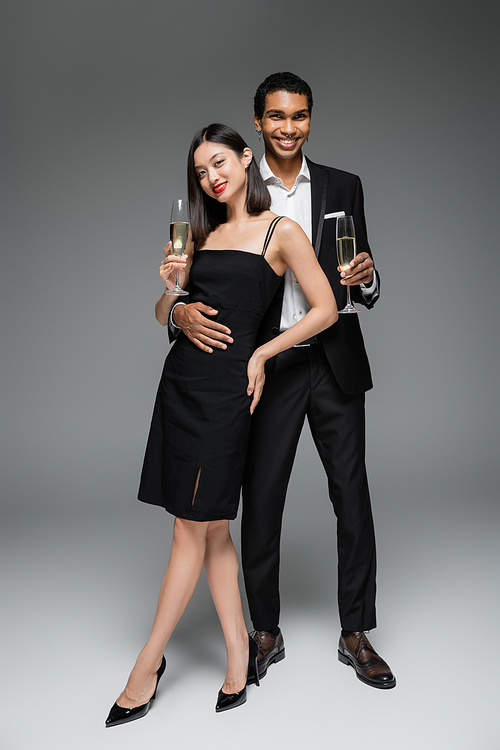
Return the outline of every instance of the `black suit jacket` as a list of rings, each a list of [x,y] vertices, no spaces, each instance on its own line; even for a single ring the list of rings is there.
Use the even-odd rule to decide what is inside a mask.
[[[331,284],[339,310],[346,305],[347,288],[340,284],[336,251],[336,218],[324,219],[325,214],[343,211],[354,218],[358,253],[363,251],[372,255],[368,242],[364,210],[363,191],[359,177],[344,171],[316,164],[307,159],[311,178],[312,210],[312,240],[319,262]],[[373,387],[371,373],[359,322],[359,316],[355,314],[348,315],[342,314],[333,326],[321,333],[318,337],[337,381],[344,392],[351,394],[363,393]],[[259,345],[278,335],[283,301],[284,281],[278,291],[263,319],[258,334]],[[352,300],[371,308],[379,295],[367,302],[357,286],[351,288]]]

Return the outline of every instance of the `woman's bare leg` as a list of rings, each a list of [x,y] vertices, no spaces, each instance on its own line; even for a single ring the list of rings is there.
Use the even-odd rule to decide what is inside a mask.
[[[156,673],[160,667],[164,650],[197,585],[201,572],[206,552],[206,545],[209,522],[197,522],[176,518],[174,528],[171,554],[161,586],[156,613],[150,637],[138,657],[124,690],[117,700],[119,706],[131,708],[144,704],[152,697],[156,683]]]
[[[246,684],[248,668],[248,635],[242,612],[241,599],[238,583],[238,558],[229,531],[229,520],[209,522],[206,540],[205,567],[207,578],[223,631],[227,650],[227,671],[222,691],[229,694],[241,691]]]

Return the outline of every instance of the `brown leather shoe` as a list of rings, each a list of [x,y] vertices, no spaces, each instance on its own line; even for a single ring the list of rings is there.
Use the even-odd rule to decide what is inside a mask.
[[[277,663],[285,658],[285,653],[284,640],[280,629],[278,635],[274,636],[270,633],[266,631],[253,631],[250,635],[257,644],[259,651],[257,658],[259,677],[260,680],[266,675],[268,667],[272,664]],[[255,681],[255,677],[250,676],[247,683],[252,685]]]
[[[354,632],[345,638],[340,635],[338,654],[338,659],[344,664],[352,666],[355,670],[358,678],[365,683],[376,688],[385,689],[395,688],[396,680],[388,665],[375,651],[369,641],[364,632]]]

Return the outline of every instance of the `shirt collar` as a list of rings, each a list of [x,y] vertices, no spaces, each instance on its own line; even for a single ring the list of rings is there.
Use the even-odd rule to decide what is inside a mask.
[[[276,177],[270,168],[268,164],[264,154],[261,159],[259,167],[261,174],[263,178],[266,183],[275,181]],[[296,180],[296,184],[301,181],[306,181],[310,182],[310,173],[305,156],[303,155],[302,163],[301,168],[298,175]]]

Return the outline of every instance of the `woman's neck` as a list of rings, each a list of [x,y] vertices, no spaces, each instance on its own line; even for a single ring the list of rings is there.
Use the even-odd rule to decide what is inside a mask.
[[[246,185],[243,190],[231,200],[226,203],[226,223],[232,223],[237,224],[248,219],[249,214],[246,208]]]

